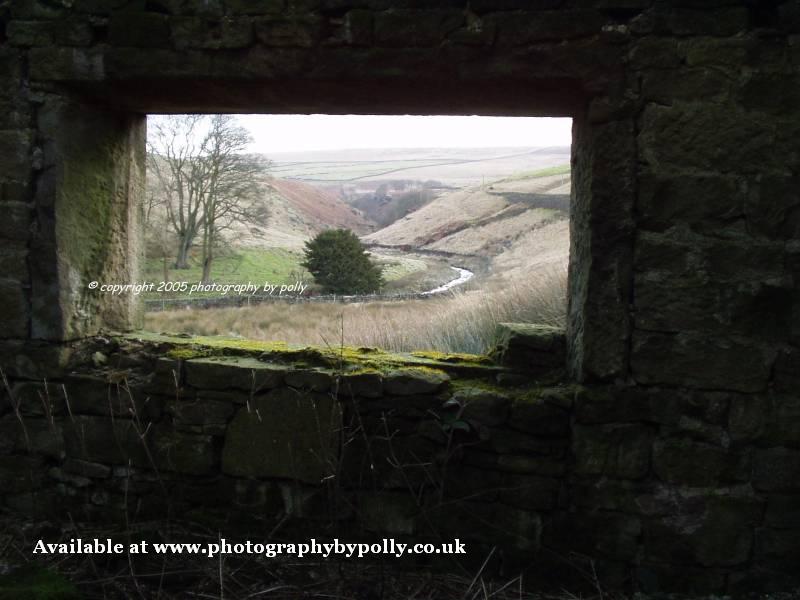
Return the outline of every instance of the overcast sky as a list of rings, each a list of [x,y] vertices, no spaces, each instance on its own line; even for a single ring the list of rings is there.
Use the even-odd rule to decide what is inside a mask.
[[[249,129],[255,140],[250,151],[262,153],[369,148],[454,148],[489,147],[569,146],[571,142],[571,118],[555,118],[452,116],[311,115],[239,115],[239,122]]]

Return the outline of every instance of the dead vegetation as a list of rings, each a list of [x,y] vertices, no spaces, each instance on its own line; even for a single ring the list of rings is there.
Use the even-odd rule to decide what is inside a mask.
[[[374,346],[397,352],[426,349],[448,352],[482,353],[491,346],[498,322],[527,322],[563,326],[566,312],[566,265],[558,264],[536,272],[536,277],[524,280],[499,280],[487,290],[458,292],[441,299],[332,305],[304,303],[283,303],[263,304],[255,307],[172,311],[147,314],[145,326],[149,331],[235,336],[258,340],[281,341],[300,344],[317,343],[340,338],[343,321],[344,343],[351,346]]]

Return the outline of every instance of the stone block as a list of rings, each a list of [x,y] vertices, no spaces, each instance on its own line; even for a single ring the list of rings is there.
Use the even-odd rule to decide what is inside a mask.
[[[506,476],[499,492],[499,503],[530,511],[547,511],[554,510],[557,506],[561,489],[561,483],[560,479],[512,474]]]
[[[755,497],[719,495],[709,498],[702,512],[686,514],[646,521],[644,527],[644,547],[647,558],[670,562],[674,564],[699,565],[706,567],[731,567],[745,564],[750,558],[753,546],[753,529],[764,507]]]
[[[515,400],[511,406],[507,423],[509,427],[535,436],[550,437],[566,437],[569,429],[569,417],[567,411],[559,407],[544,401],[538,398]]]
[[[0,303],[3,307],[0,317],[0,338],[12,338],[23,339],[29,336],[29,325],[30,311],[28,299],[22,283],[18,281],[7,279],[0,279]]]
[[[769,119],[726,105],[714,104],[677,103],[671,107],[648,105],[641,118],[638,140],[638,148],[640,159],[652,168],[662,168],[681,167],[724,172],[755,172],[771,166],[779,168],[779,162],[769,149],[774,148],[774,134],[768,123]]]
[[[454,392],[451,398],[461,407],[461,418],[479,425],[490,427],[501,425],[506,422],[511,401],[507,395],[479,388],[462,388]]]
[[[718,338],[695,334],[668,334],[636,330],[633,335],[633,346],[631,358],[631,366],[634,379],[641,384],[662,384],[747,392],[757,392],[765,390],[770,377],[773,352],[756,342],[742,338]]]
[[[165,407],[165,412],[172,417],[172,423],[177,430],[186,430],[216,434],[224,434],[225,429],[237,406],[229,402],[206,399],[187,399],[183,400],[169,400]]]
[[[753,462],[753,484],[756,489],[766,491],[783,491],[800,490],[800,450],[795,450],[783,448],[756,449]]]
[[[344,23],[345,31],[345,39],[348,44],[356,46],[370,46],[373,42],[373,15],[371,11],[357,9],[348,11],[345,17]]]
[[[4,494],[16,494],[38,490],[43,486],[46,475],[45,463],[41,457],[27,456],[0,456],[0,479],[3,483]]]
[[[110,417],[88,416],[74,416],[64,427],[64,440],[67,457],[87,461],[115,465],[124,465],[131,464],[137,467],[152,468],[152,448],[153,432],[128,419],[114,419]]]
[[[560,41],[599,34],[605,24],[605,20],[600,12],[590,9],[561,9],[555,10],[544,10],[520,12],[498,12],[485,15],[484,20],[496,29],[496,44],[506,47],[511,46],[519,46],[546,41]]]
[[[214,49],[230,49],[245,48],[251,45],[255,39],[252,20],[248,18],[238,17],[224,17],[220,19],[211,21],[200,17],[176,17],[171,20],[172,36],[175,47],[179,49],[191,48]]]
[[[58,460],[63,460],[65,453],[62,429],[61,424],[41,418],[19,417],[15,414],[9,413],[0,419],[0,452],[7,453],[15,452],[26,453]]]
[[[30,277],[27,262],[28,252],[27,248],[22,245],[11,244],[7,242],[3,242],[3,246],[0,250],[0,272],[6,278],[19,282],[23,285],[28,285]]]
[[[242,357],[221,357],[219,358],[203,358],[187,360],[184,364],[187,384],[198,389],[220,390],[233,389],[246,391],[254,394],[264,390],[275,388],[283,382],[286,368],[270,365],[252,358]]]
[[[100,463],[96,463],[78,459],[71,458],[64,461],[62,468],[66,472],[93,479],[108,479],[111,475],[111,467]]]
[[[156,426],[152,434],[153,438],[153,455],[157,465],[160,469],[193,475],[209,475],[218,471],[219,463],[219,446],[215,444],[212,436],[206,435],[196,435],[177,431],[169,425],[162,424]]]
[[[670,438],[655,441],[653,453],[653,470],[660,480],[674,484],[699,487],[711,487],[746,480],[749,472],[749,465],[746,456],[717,446],[683,439]]]
[[[575,457],[575,472],[582,475],[602,475],[624,479],[641,479],[649,472],[651,451],[653,445],[654,431],[651,427],[637,424],[586,426],[574,426],[573,431],[573,453]]]
[[[48,21],[35,21],[13,20],[6,26],[6,36],[9,43],[14,46],[21,46],[25,47],[38,46],[47,46],[53,42],[54,27],[55,23]]]
[[[354,397],[373,398],[380,398],[383,394],[383,378],[380,373],[376,372],[365,372],[347,373],[343,374],[340,380],[338,391],[341,396],[347,399]]]
[[[286,372],[284,379],[287,386],[315,392],[327,392],[331,387],[334,380],[333,375],[331,372],[314,369],[291,369]]]
[[[323,23],[318,17],[292,17],[288,18],[278,17],[255,19],[255,35],[260,43],[268,47],[286,47],[309,48],[314,46],[321,40]]]
[[[0,179],[17,180],[27,180],[31,167],[31,160],[32,132],[28,130],[12,129],[14,130],[0,130]],[[30,207],[26,205],[16,205],[11,208],[18,212],[24,209],[30,211]],[[23,239],[27,239],[28,222],[21,227],[26,233]]]
[[[423,394],[434,394],[446,386],[451,379],[444,371],[423,367],[397,368],[384,376],[384,390],[387,395],[406,396],[411,396]]]
[[[449,33],[460,27],[464,19],[463,12],[455,10],[393,10],[379,12],[374,14],[373,39],[375,45],[381,47],[427,47],[438,46]]]
[[[490,356],[499,363],[511,367],[522,369],[533,374],[539,374],[546,371],[564,367],[566,359],[566,335],[562,328],[543,325],[502,323],[498,325],[494,347],[490,352]]]
[[[252,399],[249,407],[240,408],[229,425],[225,438],[222,459],[223,470],[226,474],[243,477],[272,477],[298,480],[313,484],[319,484],[323,478],[332,474],[336,458],[336,441],[340,425],[339,407],[330,396],[311,393],[302,393],[292,389],[282,388]]]
[[[150,12],[139,12],[126,11],[112,13],[108,27],[109,42],[118,47],[157,48],[170,48],[170,18],[166,15]]]

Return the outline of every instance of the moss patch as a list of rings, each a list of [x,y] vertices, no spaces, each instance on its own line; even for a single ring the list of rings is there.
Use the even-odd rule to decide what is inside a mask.
[[[320,367],[350,373],[367,369],[374,372],[387,373],[402,367],[437,370],[449,373],[485,372],[487,377],[504,369],[493,364],[488,357],[466,354],[448,354],[436,352],[392,353],[373,347],[343,347],[290,345],[284,342],[268,342],[226,337],[174,335],[148,332],[138,332],[121,336],[123,341],[146,344],[153,351],[174,359],[188,359],[220,356],[247,356],[265,361],[290,365],[296,367]]]

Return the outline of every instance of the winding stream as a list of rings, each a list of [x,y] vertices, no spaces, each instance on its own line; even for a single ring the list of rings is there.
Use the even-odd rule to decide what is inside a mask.
[[[421,295],[431,295],[441,293],[449,290],[470,280],[475,274],[471,271],[463,268],[451,266],[450,268],[459,273],[458,277],[436,288],[421,293]]]

